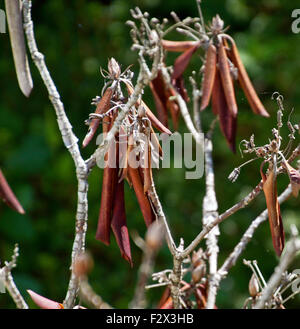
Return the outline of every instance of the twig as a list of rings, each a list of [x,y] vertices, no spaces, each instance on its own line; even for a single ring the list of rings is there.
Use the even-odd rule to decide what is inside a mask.
[[[97,309],[113,309],[110,305],[103,301],[103,299],[98,295],[95,292],[90,285],[87,278],[81,278],[80,281],[80,286],[79,295],[81,299],[82,299],[88,304]]]
[[[11,272],[14,267],[16,267],[17,258],[19,255],[19,249],[17,244],[16,243],[13,254],[12,259],[10,262],[5,262],[5,266],[0,269],[0,281],[2,281],[5,287],[8,291],[17,307],[17,308],[22,309],[27,309],[29,308],[27,304],[23,298],[14,281]]]
[[[282,255],[280,261],[273,274],[269,280],[266,287],[263,291],[261,296],[253,308],[256,309],[260,309],[265,308],[266,304],[269,300],[273,294],[276,288],[280,283],[283,274],[287,269],[290,264],[293,260],[295,256],[300,250],[300,239],[297,231],[297,234],[292,232],[292,239],[288,242]]]
[[[87,166],[80,153],[78,143],[78,139],[72,131],[72,127],[66,114],[59,94],[45,63],[43,54],[38,51],[33,28],[33,23],[31,17],[31,8],[32,4],[31,0],[24,0],[23,3],[24,25],[28,45],[32,59],[38,69],[41,76],[48,91],[49,97],[57,116],[57,120],[64,144],[67,149],[70,153],[74,161],[78,183],[78,194],[76,218],[76,232],[72,250],[71,263],[71,276],[67,293],[64,303],[64,308],[73,308],[78,293],[79,283],[73,271],[73,265],[77,256],[84,251],[85,245],[85,239],[87,227],[87,222],[88,202],[87,198],[88,184],[87,179],[88,173]]]

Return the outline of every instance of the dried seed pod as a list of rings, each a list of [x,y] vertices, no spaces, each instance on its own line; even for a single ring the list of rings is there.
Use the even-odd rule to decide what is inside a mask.
[[[235,153],[236,149],[235,148],[235,141],[237,125],[237,117],[233,115],[229,110],[224,91],[221,81],[219,70],[217,70],[215,80],[214,86],[212,94],[212,105],[213,111],[215,115],[219,115],[221,131],[225,137],[228,144],[231,150]]]
[[[202,261],[204,256],[202,248],[199,248],[198,251],[193,251],[192,258],[192,263],[194,268],[201,264]]]
[[[142,106],[145,108],[147,117],[148,117],[154,127],[155,127],[160,131],[163,133],[170,135],[172,134],[170,130],[163,125],[156,117],[149,108],[142,100],[141,102]],[[125,82],[129,95],[133,95],[132,94],[134,90],[132,86],[129,83]],[[137,103],[137,106],[141,105],[140,104],[139,100]]]
[[[218,47],[218,58],[219,70],[221,78],[223,88],[228,108],[233,117],[237,117],[237,112],[238,110],[236,102],[234,89],[233,82],[231,77],[230,70],[228,62],[228,58],[222,41],[220,41]]]
[[[199,44],[199,42],[197,41],[174,41],[166,40],[162,39],[161,42],[164,49],[171,52],[183,52],[190,49],[190,48]]]
[[[240,84],[253,111],[253,112],[257,114],[265,117],[269,117],[269,114],[264,107],[259,98],[250,80],[246,70],[241,60],[238,50],[234,41],[232,39],[232,46],[229,54],[232,61],[237,68],[238,70],[238,79]]]
[[[107,245],[111,244],[110,243],[110,230],[112,213],[112,209],[115,191],[117,183],[118,169],[116,168],[110,168],[109,164],[112,158],[116,158],[116,150],[111,145],[107,153],[106,153],[104,158],[106,162],[106,165],[103,172],[102,190],[101,197],[101,201],[98,221],[98,225],[96,235],[96,239],[101,241]],[[103,133],[106,133],[109,129],[109,124],[110,118],[105,117],[103,121]]]
[[[293,168],[288,162],[284,160],[283,163],[288,173],[290,179],[292,190],[293,195],[294,197],[298,197],[300,186],[300,175],[299,171]]]
[[[98,114],[103,114],[107,112],[110,109],[112,96],[113,96],[114,88],[110,87],[108,87],[105,91],[102,98],[101,99],[98,104],[95,113]],[[82,147],[86,147],[88,145],[94,136],[98,127],[100,123],[100,119],[96,118],[94,118],[89,125],[89,130],[83,141]]]
[[[131,254],[129,234],[128,231],[126,219],[125,205],[124,194],[124,181],[120,181],[122,182],[118,182],[114,199],[113,212],[111,223],[111,227],[115,236],[118,245],[121,253],[121,256],[130,263],[131,266],[133,266]]]
[[[269,173],[267,177],[262,170],[263,162],[260,169],[263,182],[263,189],[265,196],[268,212],[269,221],[271,232],[273,244],[275,250],[277,255],[280,256],[283,250],[284,246],[284,233],[281,215],[280,212],[280,206],[277,197],[277,185],[276,176],[274,172],[274,168],[269,168]]]
[[[23,208],[19,202],[11,189],[8,184],[3,174],[1,168],[0,170],[0,198],[10,207],[21,214],[24,214],[25,212]]]
[[[111,58],[108,63],[108,70],[110,75],[112,79],[117,79],[119,78],[121,74],[121,70],[119,65],[117,61],[113,58]]]
[[[206,264],[201,259],[201,263],[196,266],[192,271],[192,277],[193,281],[195,284],[199,282],[205,276],[206,272]]]
[[[152,177],[151,158],[151,146],[149,141],[146,141],[147,145],[145,146],[144,159],[144,170],[143,168],[144,174],[144,193],[148,192],[152,184]]]
[[[211,43],[208,48],[206,54],[205,65],[203,81],[202,86],[202,97],[201,101],[200,110],[202,111],[208,106],[211,96],[215,79],[216,71],[217,57],[216,50],[215,46]]]
[[[138,168],[133,168],[129,166],[128,169],[128,174],[135,192],[141,210],[144,218],[145,223],[147,227],[155,220],[155,216],[151,207],[150,202],[146,195],[144,193],[143,183],[139,172]]]
[[[28,98],[33,88],[33,83],[27,56],[26,51],[22,18],[22,12],[19,0],[5,0],[5,7],[7,15],[7,20],[13,56],[16,71],[17,75],[18,83],[23,94]]]
[[[151,81],[149,85],[151,89],[155,103],[157,111],[158,118],[164,126],[168,127],[168,118],[167,107],[166,105],[167,101],[164,81],[162,77],[161,71],[159,69],[157,77],[153,80]]]
[[[194,52],[199,48],[200,44],[199,43],[193,46],[188,49],[177,58],[174,63],[174,70],[172,76],[172,80],[175,79],[175,80],[179,78],[183,74],[189,63]]]
[[[250,296],[254,298],[258,295],[259,291],[259,284],[257,279],[254,273],[253,273],[249,282],[249,287],[248,285],[249,291]]]

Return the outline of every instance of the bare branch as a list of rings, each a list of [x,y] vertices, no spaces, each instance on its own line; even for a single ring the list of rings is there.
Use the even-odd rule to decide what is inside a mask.
[[[88,202],[87,198],[88,184],[87,179],[88,173],[87,166],[80,153],[78,143],[78,139],[72,131],[72,127],[65,112],[64,107],[59,94],[45,63],[43,54],[38,51],[33,28],[33,23],[31,17],[31,10],[32,2],[29,0],[23,0],[24,26],[28,45],[32,59],[36,66],[43,80],[48,92],[50,100],[55,110],[58,124],[62,137],[65,146],[72,156],[76,168],[76,172],[78,183],[78,196],[76,218],[76,232],[72,250],[71,273],[71,277],[66,297],[64,303],[64,308],[73,308],[78,293],[79,283],[73,271],[73,266],[77,255],[84,251],[85,245],[85,239],[87,227],[87,222]]]
[[[210,138],[205,138],[205,170],[206,188],[206,192],[205,196],[203,200],[203,225],[204,227],[215,221],[218,216],[218,205],[215,190],[214,176],[214,172],[212,154],[213,147],[212,142]],[[209,257],[208,259],[209,263],[209,272],[208,291],[208,295],[206,308],[213,309],[215,305],[215,301],[217,290],[217,285],[218,279],[216,278],[217,272],[217,262],[219,249],[218,244],[218,236],[220,233],[217,224],[206,236],[206,240],[207,250]]]
[[[261,296],[253,308],[256,309],[260,309],[265,308],[266,304],[273,294],[275,290],[280,283],[283,274],[287,269],[290,264],[294,259],[296,254],[300,251],[300,239],[297,232],[297,235],[292,232],[293,236],[289,242],[288,242],[282,255],[280,261],[273,274],[269,280],[266,287],[264,289]]]
[[[12,259],[10,262],[5,262],[5,266],[1,268],[0,269],[0,284],[2,280],[5,287],[8,291],[16,305],[18,309],[27,309],[29,308],[17,287],[13,279],[13,277],[11,273],[12,269],[17,266],[16,265],[17,259],[19,255],[19,249],[17,244],[16,243],[13,254]]]

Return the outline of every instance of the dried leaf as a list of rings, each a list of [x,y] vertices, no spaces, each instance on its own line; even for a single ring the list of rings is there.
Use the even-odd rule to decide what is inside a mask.
[[[121,253],[122,257],[129,262],[132,267],[132,261],[130,243],[126,219],[125,205],[124,196],[124,181],[122,181],[117,184],[113,208],[113,213],[111,222],[111,226]]]
[[[268,211],[269,221],[273,243],[273,245],[277,255],[280,256],[283,250],[284,246],[284,233],[281,215],[280,212],[280,206],[277,197],[277,185],[276,176],[273,168],[269,168],[269,173],[267,177],[262,170],[263,162],[260,170],[263,181],[263,189],[265,196]]]
[[[211,43],[206,52],[205,67],[203,80],[202,87],[202,96],[200,110],[202,111],[208,106],[211,96],[215,79],[216,72],[217,58],[216,49],[214,45],[212,44]]]
[[[199,42],[197,41],[178,41],[162,40],[161,42],[164,49],[171,52],[183,52],[190,49],[190,48],[194,46],[199,45]]]
[[[21,214],[24,214],[25,212],[23,208],[19,202],[11,189],[8,184],[3,174],[1,168],[0,170],[0,198],[10,207]]]
[[[237,124],[237,118],[229,111],[223,88],[221,81],[220,75],[217,69],[212,95],[212,106],[214,114],[219,115],[221,129],[231,150],[235,153],[236,149],[235,147],[235,143]]]
[[[237,116],[237,112],[238,110],[236,102],[234,89],[233,82],[231,77],[229,65],[227,55],[224,46],[222,42],[220,42],[218,46],[218,60],[219,70],[226,100],[228,108],[233,116],[235,117]]]
[[[110,87],[108,87],[105,91],[103,95],[96,108],[95,114],[103,114],[107,112],[110,109],[111,105],[111,100],[113,93],[114,90]],[[89,126],[89,130],[83,141],[83,147],[86,147],[90,142],[95,134],[100,123],[101,119],[95,118],[93,118]]]
[[[232,47],[229,53],[230,53],[230,57],[235,66],[237,67],[238,71],[238,79],[240,84],[253,111],[253,112],[257,114],[265,117],[269,117],[269,114],[264,107],[259,98],[250,80],[246,70],[242,62],[237,48],[235,43],[232,43]]]
[[[38,294],[31,290],[27,290],[28,293],[36,305],[43,309],[62,309],[64,308],[62,304],[49,299]]]

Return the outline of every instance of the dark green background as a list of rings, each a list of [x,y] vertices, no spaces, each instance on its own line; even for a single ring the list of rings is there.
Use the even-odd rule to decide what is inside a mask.
[[[0,203],[0,262],[10,259],[15,242],[20,244],[20,255],[17,268],[13,272],[16,282],[31,307],[35,307],[24,290],[31,289],[54,300],[63,301],[69,278],[70,253],[74,234],[74,216],[76,209],[77,188],[73,162],[64,147],[58,129],[55,114],[36,68],[30,62],[34,83],[34,88],[29,100],[22,95],[17,84],[8,35],[1,33],[0,91],[0,165],[17,196],[26,210],[26,216],[19,215]],[[168,17],[172,9],[182,17],[197,15],[195,1],[148,0],[132,1],[121,0],[113,1],[33,1],[33,17],[38,48],[45,54],[47,64],[58,89],[75,132],[81,142],[87,130],[84,121],[93,109],[89,101],[102,90],[103,80],[99,73],[99,66],[105,67],[109,57],[113,56],[125,67],[134,62],[133,71],[137,69],[136,54],[130,50],[129,28],[124,23],[130,18],[129,9],[138,6],[153,17]],[[298,1],[261,0],[250,1],[234,0],[221,1],[203,0],[203,11],[207,23],[218,12],[230,28],[229,32],[235,39],[246,67],[263,102],[271,115],[270,119],[261,118],[252,113],[242,92],[238,92],[239,117],[237,143],[255,133],[257,145],[266,143],[276,122],[276,104],[270,97],[275,90],[284,95],[286,112],[295,107],[292,121],[299,122],[300,90],[300,36],[291,32],[292,10],[300,6]],[[133,260],[135,265],[133,269],[121,258],[114,239],[109,248],[94,239],[96,229],[101,191],[101,169],[95,168],[90,176],[87,248],[94,257],[95,267],[90,276],[90,281],[97,292],[116,308],[126,308],[132,297],[142,252],[132,243]],[[188,244],[201,228],[201,214],[204,180],[184,180],[185,169],[161,169],[155,173],[156,184],[166,214],[177,242],[182,236]],[[269,226],[266,221],[257,230],[251,242],[227,279],[223,281],[217,300],[217,306],[221,308],[240,308],[248,295],[248,282],[251,274],[249,269],[242,264],[242,258],[257,260],[267,280],[277,263],[270,236]],[[259,162],[255,162],[243,169],[237,182],[233,185],[226,179],[232,169],[243,161],[238,153],[234,155],[230,152],[217,126],[214,138],[215,145],[214,154],[216,174],[216,184],[220,213],[227,209],[253,188],[260,179]],[[227,257],[253,219],[265,208],[265,198],[261,194],[254,202],[221,224],[220,250],[219,265]],[[126,203],[129,231],[137,230],[142,237],[145,232],[145,226],[133,192],[126,186]],[[282,215],[288,239],[290,224],[294,223],[299,226],[299,199],[292,199],[282,206]],[[170,255],[165,244],[158,256],[155,270],[159,271],[173,266]],[[0,296],[0,308],[13,308],[14,304],[6,293]],[[193,59],[189,69],[200,70],[203,53],[199,52]],[[154,306],[163,289],[148,292],[150,306]],[[208,126],[213,117],[210,110],[203,112],[204,127]],[[288,178],[282,175],[278,180],[279,192],[288,184]],[[89,157],[95,147],[94,143],[82,152],[85,158]],[[300,300],[298,296],[288,305],[299,308]],[[292,263],[291,270],[300,268],[300,260]],[[187,132],[181,120],[180,132]],[[148,103],[153,106],[152,97],[146,97]],[[0,8],[5,7],[1,0]]]

